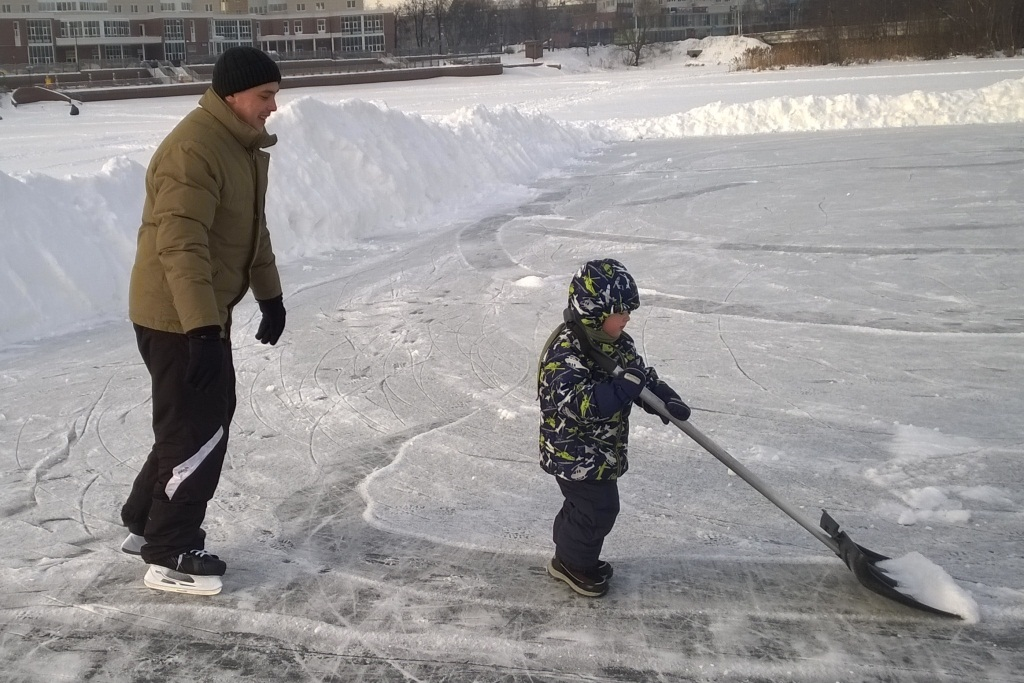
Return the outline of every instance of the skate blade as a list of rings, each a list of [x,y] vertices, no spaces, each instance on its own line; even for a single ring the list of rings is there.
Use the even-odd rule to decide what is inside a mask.
[[[147,587],[158,590],[200,595],[214,595],[220,593],[222,589],[222,579],[217,576],[202,576],[192,575],[155,565],[150,565],[143,581]]]

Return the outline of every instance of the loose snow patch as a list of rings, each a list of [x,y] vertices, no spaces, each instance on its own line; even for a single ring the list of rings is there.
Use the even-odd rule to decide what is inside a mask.
[[[897,521],[902,525],[912,525],[918,522],[936,521],[950,523],[965,523],[969,521],[971,515],[970,511],[962,509],[962,504],[951,499],[938,487],[930,486],[918,489],[911,489],[901,496],[911,509],[902,511]]]
[[[543,279],[536,276],[527,276],[515,281],[515,285],[526,288],[539,288],[543,286]]]
[[[928,606],[957,615],[969,623],[978,623],[980,616],[978,605],[970,594],[955,583],[953,579],[941,568],[919,553],[912,552],[902,557],[878,562],[876,566],[891,576],[898,582],[901,591]]]

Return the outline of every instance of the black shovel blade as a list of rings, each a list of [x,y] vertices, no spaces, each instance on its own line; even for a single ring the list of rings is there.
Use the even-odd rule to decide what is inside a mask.
[[[823,510],[820,525],[838,545],[836,553],[853,573],[861,584],[873,592],[913,608],[948,617],[963,619],[960,615],[941,610],[921,602],[901,590],[897,581],[882,569],[875,565],[890,558],[855,544],[845,532],[840,530],[838,525],[827,512]]]

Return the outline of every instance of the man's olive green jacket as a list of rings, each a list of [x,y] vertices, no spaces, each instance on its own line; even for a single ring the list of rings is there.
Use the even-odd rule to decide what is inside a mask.
[[[202,96],[198,108],[190,113],[169,133],[153,155],[146,176],[146,196],[129,293],[129,317],[136,325],[177,334],[208,326],[219,326],[225,334],[230,328],[231,310],[251,287],[257,301],[276,297],[283,293],[264,213],[270,155],[262,149],[275,144],[277,137],[255,129],[241,121],[211,88]]]

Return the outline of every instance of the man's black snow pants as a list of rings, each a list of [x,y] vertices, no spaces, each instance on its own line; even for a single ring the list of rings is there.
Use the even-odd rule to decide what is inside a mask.
[[[598,564],[605,537],[609,534],[613,527],[620,509],[619,495],[616,480],[606,481],[571,481],[556,477],[565,499],[553,525],[553,540],[556,547],[556,555],[562,563],[572,568],[587,571]]]
[[[228,434],[236,403],[234,370],[229,340],[224,339],[224,361],[218,381],[206,392],[196,391],[184,381],[189,358],[189,343],[186,335],[153,330],[135,325],[139,350],[152,379],[152,401],[154,446],[135,480],[129,497],[122,509],[122,520],[132,533],[143,535],[147,541],[142,550],[142,559],[148,563],[163,564],[180,553],[203,548],[205,533],[202,528],[207,506],[217,487],[227,446]]]

